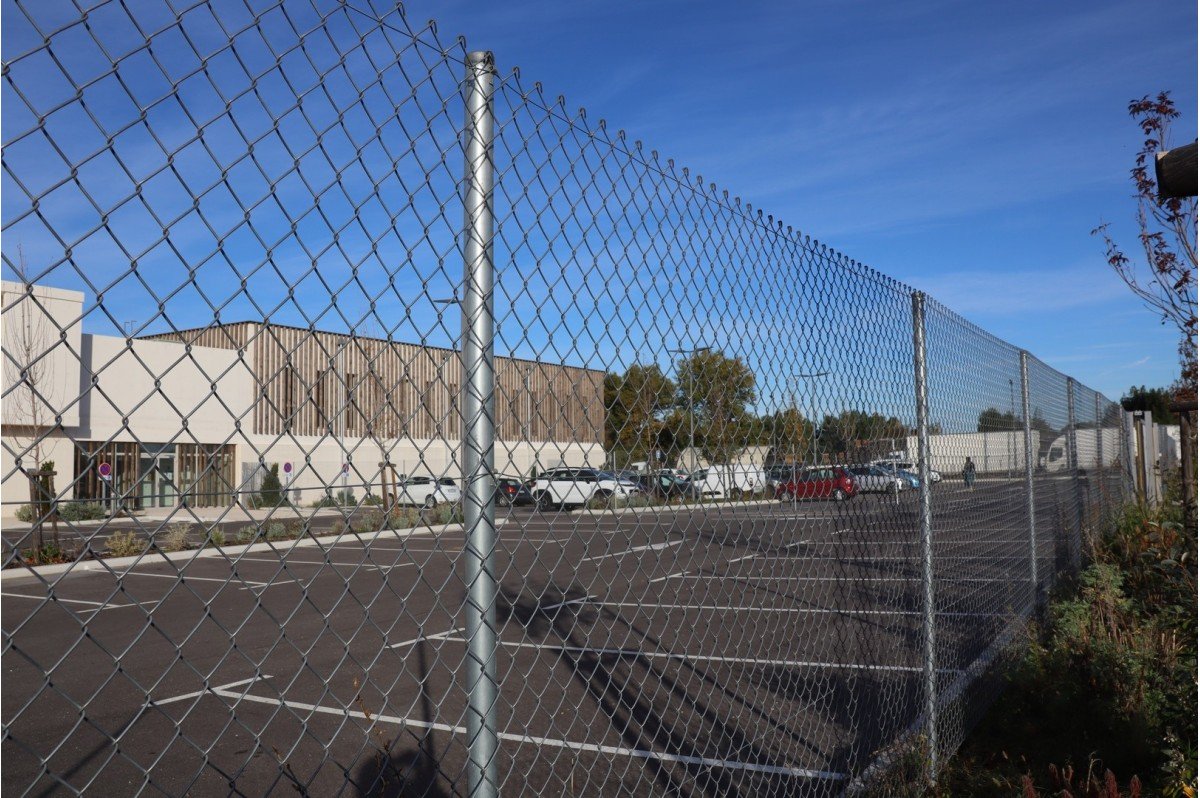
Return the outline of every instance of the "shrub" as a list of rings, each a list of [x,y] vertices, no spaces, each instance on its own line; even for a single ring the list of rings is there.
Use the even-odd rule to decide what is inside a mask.
[[[268,523],[265,527],[265,536],[266,540],[271,541],[286,539],[288,536],[288,531],[286,525],[280,521],[275,521]]]
[[[226,542],[226,537],[224,531],[218,528],[214,528],[209,532],[208,545],[218,548],[225,546]]]
[[[166,529],[160,548],[165,551],[172,552],[185,550],[189,548],[188,535],[191,528],[191,524],[186,522],[181,522],[169,525]]]
[[[272,463],[264,476],[259,495],[262,507],[276,507],[284,503],[284,497],[282,485],[279,476],[279,463]]]
[[[443,503],[436,506],[430,513],[430,524],[441,524],[462,523],[464,520],[464,516],[461,503]]]
[[[26,504],[19,507],[16,512],[16,516],[18,520],[27,523],[33,522],[33,510],[30,504]]]
[[[28,549],[23,552],[24,559],[34,564],[47,564],[65,562],[69,560],[59,545],[52,543],[46,543],[39,549]]]
[[[393,509],[387,520],[387,527],[391,529],[403,529],[412,528],[418,526],[420,522],[420,514],[416,509],[407,507],[402,508],[398,507]]]
[[[132,556],[141,553],[144,549],[144,545],[141,539],[132,531],[120,531],[112,534],[107,540],[106,549],[109,555],[116,557]]]
[[[59,517],[64,521],[73,522],[104,519],[107,514],[103,505],[99,503],[67,502],[63,502],[58,505]]]
[[[258,527],[249,524],[248,526],[242,527],[237,534],[237,541],[242,544],[248,544],[252,542],[258,537],[259,531]]]

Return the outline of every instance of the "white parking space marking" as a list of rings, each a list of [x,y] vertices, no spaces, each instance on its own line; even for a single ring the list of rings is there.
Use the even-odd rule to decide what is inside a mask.
[[[629,554],[645,551],[659,551],[682,544],[686,540],[678,540],[678,541],[649,544],[630,548],[625,550],[598,555],[582,559],[580,562],[589,562],[614,557],[622,557]]]
[[[670,578],[691,579],[725,579],[735,581],[776,581],[787,580],[806,583],[813,582],[865,582],[869,583],[888,582],[923,582],[922,577],[815,577],[792,575],[777,575],[703,574],[684,573],[661,578],[653,581],[663,581]],[[938,582],[972,582],[1018,584],[1025,586],[1025,582],[1007,578],[965,577],[938,575]]]
[[[94,608],[82,611],[81,614],[90,615],[103,611],[136,607],[147,609],[152,608],[158,604],[159,600],[143,602],[129,602],[125,603],[101,602],[79,599],[74,599],[57,596],[42,596],[11,592],[0,592],[0,596],[29,599],[41,602],[53,601],[59,603],[76,604]]]
[[[561,645],[541,643],[498,641],[498,645],[506,647],[554,651],[565,654],[590,654],[648,659],[659,659],[701,662],[717,662],[739,664],[822,669],[837,669],[923,673],[923,666],[909,666],[890,664],[832,662],[744,657],[652,651],[648,650]],[[937,669],[942,673],[956,674],[961,673],[959,669]],[[468,642],[463,638],[446,638],[455,642]]]
[[[800,778],[832,780],[844,780],[849,777],[844,773],[704,757],[665,753],[619,746],[600,745],[531,735],[502,732],[496,736],[504,741],[608,755],[725,769],[746,771]],[[355,710],[330,707],[291,700],[238,693],[215,687],[211,692],[222,697],[277,707],[286,707],[310,713],[326,714],[337,717],[363,720],[373,723],[381,722],[419,729],[446,732],[461,735],[469,734],[466,727],[418,720],[390,715],[371,715]]]
[[[365,561],[355,562],[340,562],[329,560],[307,560],[290,557],[283,559],[276,559],[245,556],[238,559],[239,562],[256,562],[286,566],[297,565],[330,566],[387,572],[395,568],[416,566],[416,563],[409,562],[389,564],[378,564]]]
[[[751,606],[659,603],[641,602],[612,602],[599,600],[592,602],[608,607],[627,607],[657,609],[702,610],[762,613],[815,614],[906,616],[922,617],[925,612],[917,610],[874,610],[798,607],[792,608]],[[997,617],[1008,618],[1014,616],[1017,612],[987,612],[983,613],[965,612],[948,612],[940,611],[935,614],[944,617]],[[582,602],[583,598],[553,607]]]
[[[199,581],[217,582],[223,584],[235,584],[263,588],[271,586],[266,583],[243,579],[231,573],[230,577],[226,578],[195,576],[181,573],[173,574],[160,574],[129,570],[119,575],[121,579],[133,576],[167,579],[178,582]]]
[[[437,640],[444,640],[452,638],[456,635],[463,633],[466,630],[462,628],[456,628],[444,632],[428,635],[423,635],[413,639],[385,646],[385,648],[394,649],[408,647],[424,641]]]
[[[152,699],[148,701],[148,705],[161,706],[212,693],[234,698],[242,697],[240,693],[225,693],[229,688],[241,686],[254,682],[272,678],[266,674],[241,680],[165,699],[156,701]]]

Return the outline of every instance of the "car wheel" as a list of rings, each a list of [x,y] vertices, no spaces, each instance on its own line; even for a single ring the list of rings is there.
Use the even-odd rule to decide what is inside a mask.
[[[533,495],[535,507],[540,511],[546,511],[551,509],[551,502],[549,494],[544,491],[539,491]]]
[[[502,493],[498,493],[496,499],[496,506],[501,507],[511,507],[513,503],[511,499],[506,495]]]
[[[431,509],[435,508],[437,503],[435,497],[431,494],[425,498],[423,505],[424,509]]]
[[[612,491],[606,490],[598,490],[593,495],[593,500],[602,504],[603,506],[608,507],[612,505],[613,499],[613,495]]]
[[[794,503],[799,499],[796,493],[792,491],[784,491],[782,497],[782,501]]]
[[[730,491],[730,495],[733,500],[741,500],[744,494],[743,490],[739,487],[735,487]]]
[[[835,501],[840,502],[845,502],[848,498],[848,494],[843,490],[839,488],[834,491],[832,497]]]

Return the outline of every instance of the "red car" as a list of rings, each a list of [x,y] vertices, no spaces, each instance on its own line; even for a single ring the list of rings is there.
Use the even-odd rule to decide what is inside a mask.
[[[847,501],[858,494],[858,486],[852,476],[842,467],[832,466],[812,468],[795,472],[779,483],[776,489],[776,497],[784,501],[795,501],[803,499],[823,499],[830,498],[836,501]]]

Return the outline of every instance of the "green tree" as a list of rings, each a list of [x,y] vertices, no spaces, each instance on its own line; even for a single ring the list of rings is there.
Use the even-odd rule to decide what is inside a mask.
[[[675,404],[687,417],[687,428],[678,431],[686,442],[699,448],[704,457],[711,462],[726,462],[746,447],[754,431],[754,420],[746,407],[756,400],[755,375],[739,357],[729,357],[716,350],[695,351],[677,362],[678,383]],[[694,429],[695,441],[690,440]]]
[[[1003,412],[993,407],[986,409],[980,413],[977,426],[977,430],[984,433],[991,432],[1010,431],[1023,429],[1023,422],[1011,412]]]
[[[606,376],[604,385],[606,409],[605,443],[607,448],[627,461],[650,460],[658,444],[664,414],[672,408],[676,393],[674,384],[665,376],[657,365],[632,364],[622,375],[611,373]]]
[[[896,417],[886,417],[878,413],[866,413],[855,410],[846,410],[835,416],[825,415],[817,434],[820,453],[836,460],[851,460],[870,459],[886,453],[900,439],[905,439],[911,430]]]
[[[281,505],[284,501],[282,485],[279,476],[279,463],[272,463],[263,478],[259,493],[261,504],[266,507],[275,507]]]
[[[757,420],[758,433],[752,443],[771,446],[766,457],[768,463],[783,462],[802,462],[810,457],[815,435],[814,424],[795,408],[787,408]]]
[[[1149,388],[1143,386],[1131,386],[1127,393],[1121,397],[1121,406],[1127,411],[1151,412],[1153,421],[1160,424],[1179,424],[1177,417],[1169,409],[1174,393],[1171,389],[1161,388]]]

